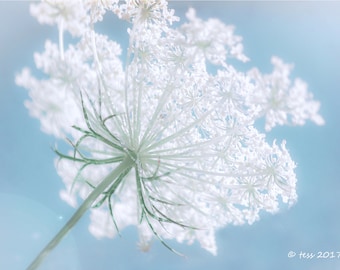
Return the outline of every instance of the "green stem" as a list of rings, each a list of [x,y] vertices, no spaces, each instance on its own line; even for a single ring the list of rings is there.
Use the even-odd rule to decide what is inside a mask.
[[[29,266],[26,270],[33,270],[37,269],[46,256],[57,246],[62,239],[71,229],[79,220],[83,215],[92,205],[97,198],[117,179],[119,179],[120,174],[125,174],[133,168],[134,162],[130,157],[126,157],[111,173],[106,176],[98,186],[94,189],[77,210],[66,224],[55,236],[46,246]],[[119,184],[117,182],[117,187]]]

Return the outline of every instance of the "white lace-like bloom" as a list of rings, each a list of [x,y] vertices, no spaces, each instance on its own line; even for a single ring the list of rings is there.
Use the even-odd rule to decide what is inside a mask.
[[[124,4],[116,5],[113,9],[114,13],[120,18],[133,22],[135,26],[147,24],[157,24],[159,28],[161,26],[166,26],[169,22],[171,25],[173,21],[178,21],[178,17],[174,16],[174,10],[169,10],[167,4],[167,0],[126,0]]]
[[[104,80],[110,84],[106,87],[112,92],[123,87],[124,79],[124,74],[121,63],[118,57],[121,53],[121,49],[117,43],[108,40],[106,36],[95,34],[94,39],[96,42],[96,52],[93,50],[91,33],[87,33],[76,46],[70,45],[64,54],[64,60],[62,59],[57,45],[50,41],[46,41],[44,53],[34,55],[36,66],[48,75],[49,79],[38,80],[33,77],[27,68],[16,78],[16,83],[30,90],[30,96],[31,100],[25,103],[33,117],[37,117],[41,122],[41,127],[43,131],[56,137],[64,139],[66,134],[70,134],[77,139],[77,133],[72,126],[83,121],[83,116],[81,107],[79,103],[79,89],[92,89],[97,88],[97,73],[94,68],[97,64],[102,68]],[[108,92],[104,92],[103,97],[110,94]],[[98,95],[97,90],[91,94]]]
[[[320,103],[314,100],[312,93],[308,92],[306,83],[300,79],[295,79],[294,83],[292,84],[289,77],[292,65],[285,64],[282,60],[277,57],[272,57],[272,63],[274,66],[274,70],[271,74],[263,75],[256,69],[250,70],[249,75],[254,81],[257,86],[257,88],[253,95],[254,103],[261,105],[261,110],[260,114],[265,116],[266,120],[266,124],[265,127],[268,131],[277,125],[285,125],[289,124],[298,125],[303,125],[309,119],[321,126],[324,122],[323,118],[318,114]]]
[[[204,21],[196,17],[196,13],[194,9],[190,8],[186,15],[190,22],[181,26],[181,31],[186,35],[186,42],[192,50],[192,57],[195,57],[206,60],[217,65],[223,65],[225,62],[227,57],[233,57],[244,62],[250,60],[243,53],[242,37],[234,35],[234,26],[227,26],[217,19],[211,19]]]
[[[111,10],[116,7],[119,0],[67,0],[69,1],[61,0],[43,0],[38,4],[32,4],[30,10],[31,14],[42,24],[57,25],[61,31],[65,30],[70,32],[74,36],[81,36],[87,30],[91,23],[103,20],[103,16],[107,10]]]
[[[89,23],[87,14],[87,10],[83,4],[83,0],[71,0],[67,1],[63,0],[46,0],[41,3],[32,5],[30,10],[32,15],[36,17],[40,23],[52,25],[57,24],[61,28],[70,32],[72,35],[79,36],[83,33],[84,30]]]
[[[129,31],[130,39],[127,62],[123,65],[119,59],[120,47],[105,36],[94,33],[92,26],[82,33],[80,41],[75,46],[69,46],[62,56],[59,47],[47,41],[45,53],[35,56],[37,66],[50,77],[45,80],[36,80],[26,69],[17,79],[17,83],[29,89],[32,101],[27,104],[31,114],[41,120],[43,130],[58,137],[71,136],[73,149],[67,156],[57,151],[61,159],[56,162],[56,167],[67,188],[59,195],[72,206],[77,206],[78,196],[84,200],[105,183],[103,190],[92,206],[90,232],[97,237],[114,237],[119,230],[130,225],[138,226],[141,250],[148,250],[151,241],[155,236],[171,249],[163,239],[173,239],[190,244],[197,241],[207,250],[216,255],[215,231],[229,224],[240,225],[258,220],[261,211],[277,212],[281,203],[291,205],[297,200],[295,166],[286,148],[285,142],[268,144],[264,136],[254,128],[255,121],[265,114],[267,130],[277,124],[288,124],[286,114],[291,115],[291,124],[303,124],[306,119],[311,119],[318,124],[322,123],[321,117],[317,114],[318,106],[306,89],[306,85],[298,79],[292,87],[288,78],[289,70],[278,58],[274,58],[275,71],[270,75],[261,75],[256,69],[247,74],[240,73],[225,61],[230,56],[243,61],[247,60],[242,51],[241,38],[233,34],[233,28],[217,20],[202,21],[195,16],[194,10],[190,10],[187,15],[189,22],[176,29],[171,29],[169,24],[176,19],[164,0],[131,0],[121,4],[95,2],[105,10],[109,8],[120,17],[131,21],[133,26]],[[207,66],[212,64],[218,66],[218,71],[212,74]],[[86,17],[93,15],[93,8],[88,8]],[[44,8],[44,3],[35,8]],[[44,16],[53,16],[46,12]]]

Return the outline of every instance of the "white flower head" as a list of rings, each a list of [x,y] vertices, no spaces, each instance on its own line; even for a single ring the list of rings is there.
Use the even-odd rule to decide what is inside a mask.
[[[32,15],[36,17],[40,23],[52,25],[56,24],[59,27],[69,31],[72,35],[79,36],[82,34],[89,22],[86,9],[83,3],[83,0],[45,0],[38,4],[32,4],[30,10]]]
[[[79,173],[86,180],[73,182],[80,194],[87,194],[82,189],[95,188],[105,176],[105,171],[96,176],[92,175],[94,171],[99,172],[98,167],[110,168],[113,172],[123,164],[125,168],[117,178],[113,179],[96,205],[106,210],[106,221],[112,216],[114,223],[98,223],[97,218],[104,215],[103,210],[96,210],[92,216],[91,231],[100,236],[113,236],[114,229],[130,225],[142,224],[138,227],[144,231],[140,233],[144,247],[151,240],[150,235],[155,235],[161,239],[174,238],[180,242],[184,241],[191,243],[196,239],[208,250],[215,254],[214,230],[230,223],[241,224],[245,221],[252,222],[257,219],[259,210],[276,211],[278,197],[295,197],[290,194],[295,192],[295,182],[294,165],[288,162],[289,156],[284,156],[278,147],[266,144],[263,136],[252,127],[254,117],[250,105],[246,101],[252,86],[246,78],[230,68],[213,75],[202,69],[200,60],[193,59],[190,66],[170,66],[163,60],[173,53],[173,47],[168,42],[166,47],[159,48],[159,54],[145,54],[140,51],[152,51],[156,39],[160,44],[164,44],[169,37],[165,34],[160,36],[156,31],[140,38],[133,34],[133,43],[130,48],[132,57],[126,69],[125,96],[117,93],[108,97],[113,101],[103,104],[100,99],[94,100],[83,96],[81,100],[86,128],[75,127],[82,135],[74,144],[74,156],[59,155],[67,160],[72,160],[82,164]],[[290,164],[283,169],[287,172],[283,174],[279,164],[277,173],[280,180],[275,181],[271,175],[277,171],[267,169],[268,155],[275,153],[279,162]],[[75,177],[64,178],[65,183],[71,183]],[[64,175],[62,169],[59,174]],[[129,200],[125,199],[129,193]]]
[[[30,90],[29,92],[31,100],[25,103],[29,110],[32,116],[39,118],[41,122],[43,131],[59,138],[65,138],[65,134],[74,134],[72,127],[73,124],[82,120],[82,114],[77,99],[80,87],[93,87],[93,84],[96,80],[96,73],[85,63],[86,59],[83,53],[73,46],[69,47],[65,54],[65,60],[61,59],[57,45],[47,40],[45,46],[45,52],[42,54],[35,54],[35,63],[48,77],[48,79],[36,80],[29,70],[25,69],[16,79],[16,83]]]
[[[204,21],[196,17],[196,13],[194,9],[190,8],[186,15],[190,23],[186,23],[181,26],[181,32],[183,32],[186,37],[187,45],[192,48],[193,52],[197,58],[205,59],[214,64],[223,65],[228,57],[233,57],[244,62],[250,60],[243,53],[242,37],[234,35],[234,26],[226,25],[217,19],[211,19]]]
[[[168,2],[165,0],[126,0],[125,3],[116,6],[116,7],[113,11],[121,18],[132,22],[136,25],[141,24],[141,25],[146,24],[150,24],[155,23],[159,25],[166,25],[167,23],[171,23],[180,19],[174,15],[174,10],[168,8]]]
[[[174,251],[165,240],[172,239],[190,244],[197,241],[212,254],[217,254],[215,231],[229,224],[239,225],[253,222],[259,219],[261,211],[277,212],[281,204],[291,205],[297,200],[295,166],[283,142],[279,145],[275,142],[271,145],[266,142],[265,136],[255,129],[254,122],[261,116],[267,116],[267,130],[277,124],[287,124],[285,113],[291,113],[293,124],[303,124],[308,117],[320,124],[317,103],[313,103],[303,83],[298,79],[292,88],[288,76],[290,68],[274,57],[275,69],[273,75],[263,76],[256,70],[246,74],[237,71],[226,60],[231,56],[243,61],[247,60],[242,51],[241,38],[233,34],[233,28],[215,19],[206,21],[198,19],[192,9],[187,14],[189,22],[176,29],[170,28],[171,23],[175,18],[164,0],[129,0],[122,4],[113,1],[109,3],[96,1],[100,8],[113,10],[120,17],[132,22],[127,60],[123,65],[119,59],[120,47],[114,42],[90,29],[83,32],[80,40],[75,46],[69,46],[65,52],[48,42],[45,53],[36,55],[36,63],[50,78],[39,82],[26,69],[17,79],[17,83],[29,89],[32,100],[29,106],[31,113],[40,119],[44,130],[58,137],[69,136],[73,150],[66,155],[56,150],[60,159],[55,165],[66,187],[60,197],[75,207],[78,203],[79,197],[89,203],[88,199],[93,197],[91,215],[90,232],[97,237],[113,237],[123,228],[130,225],[137,226],[140,238],[139,246],[141,250],[148,250],[154,237],[160,239],[165,246]],[[216,73],[209,72],[208,65],[215,65],[218,69]],[[64,105],[62,97],[72,100],[70,104]],[[40,89],[49,92],[48,98]]]
[[[285,125],[289,124],[296,125],[303,125],[309,119],[319,125],[323,125],[324,121],[318,112],[321,104],[317,101],[313,100],[313,95],[307,89],[307,84],[299,78],[295,79],[293,85],[289,77],[289,76],[293,66],[285,63],[278,57],[272,57],[271,61],[274,66],[274,69],[272,73],[263,75],[256,69],[251,70],[248,74],[254,81],[257,88],[253,95],[254,103],[260,104],[261,106],[260,116],[264,115],[266,119],[265,127],[268,131],[277,125]]]

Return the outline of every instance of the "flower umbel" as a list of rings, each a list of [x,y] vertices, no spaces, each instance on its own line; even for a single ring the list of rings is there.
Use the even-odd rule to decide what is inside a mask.
[[[38,81],[26,69],[17,79],[17,83],[29,89],[32,100],[28,105],[32,115],[39,118],[45,131],[59,137],[67,136],[73,150],[65,154],[56,149],[59,158],[56,162],[56,167],[67,188],[59,195],[72,206],[77,207],[78,196],[84,200],[70,221],[37,258],[29,269],[35,269],[45,254],[52,249],[89,208],[91,212],[90,232],[97,237],[112,237],[123,228],[130,225],[138,226],[141,250],[149,250],[151,240],[156,236],[166,247],[175,252],[165,240],[172,239],[190,244],[197,240],[207,250],[216,255],[215,231],[229,224],[240,225],[258,220],[261,211],[276,212],[282,204],[292,205],[297,200],[295,166],[286,148],[286,142],[267,144],[265,136],[253,126],[260,117],[266,116],[266,130],[278,124],[304,124],[308,118],[320,125],[324,122],[318,113],[319,105],[307,91],[305,83],[298,78],[291,88],[289,78],[289,68],[278,58],[273,58],[274,70],[273,75],[263,75],[255,69],[245,74],[238,71],[226,61],[230,56],[242,61],[248,60],[242,50],[241,38],[233,34],[234,28],[215,19],[204,22],[196,17],[194,10],[190,9],[187,15],[189,22],[176,29],[169,27],[176,18],[163,0],[131,0],[121,4],[116,1],[84,1],[82,9],[88,17],[82,29],[79,42],[65,50],[63,46],[46,43],[46,53],[35,56],[37,65],[49,75],[49,79]],[[131,22],[127,59],[124,64],[119,60],[120,49],[118,44],[95,32],[94,25],[109,10]],[[51,16],[49,10],[42,14],[35,13],[37,17]],[[61,102],[63,96],[72,102],[68,106]],[[209,71],[213,64],[217,72]],[[62,14],[79,14],[66,11]],[[44,91],[49,91],[49,96],[44,95]]]

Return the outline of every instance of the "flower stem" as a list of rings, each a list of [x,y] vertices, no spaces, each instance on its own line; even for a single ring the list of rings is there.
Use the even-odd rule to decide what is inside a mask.
[[[133,168],[134,162],[130,157],[126,157],[111,173],[107,175],[97,187],[88,196],[66,224],[63,227],[45,247],[38,255],[35,259],[29,266],[26,270],[33,270],[37,269],[46,256],[57,246],[62,239],[72,228],[79,220],[83,215],[92,205],[99,196],[117,179],[123,180],[119,178],[120,175],[125,174]],[[117,187],[119,184],[117,182]]]
[[[62,18],[59,23],[59,49],[61,60],[64,61],[64,40],[63,36],[64,28],[64,21]]]

